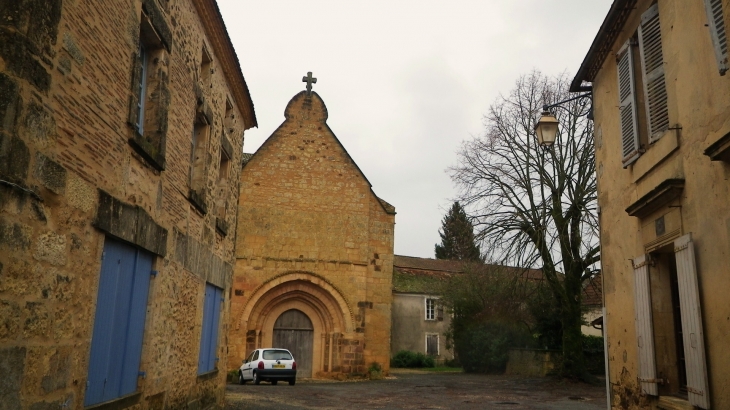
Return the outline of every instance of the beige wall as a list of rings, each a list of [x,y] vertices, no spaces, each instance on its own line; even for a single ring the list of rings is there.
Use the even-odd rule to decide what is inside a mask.
[[[315,324],[313,373],[364,373],[371,362],[378,362],[387,369],[389,363],[394,214],[392,207],[387,211],[370,189],[370,185],[326,124],[327,110],[319,95],[301,92],[290,101],[285,112],[286,120],[262,146],[245,166],[241,173],[235,276],[229,356],[231,369],[255,347],[267,347],[271,340],[274,322],[284,305],[306,312]]]
[[[436,298],[438,297],[419,294],[393,293],[391,356],[402,350],[406,350],[415,352],[426,353],[426,334],[439,334],[439,354],[435,359],[440,362],[454,358],[453,349],[447,349],[445,333],[449,330],[451,322],[451,315],[444,311],[443,320],[426,320],[425,303],[426,298]]]
[[[672,374],[672,337],[660,328],[672,325],[667,320],[671,308],[666,303],[668,289],[663,284],[668,273],[664,262],[674,251],[672,241],[680,235],[691,233],[694,239],[712,408],[730,408],[730,351],[727,346],[730,329],[730,305],[727,301],[727,291],[730,287],[728,268],[730,252],[730,165],[712,161],[702,153],[708,146],[730,131],[730,75],[720,76],[706,23],[707,19],[702,1],[658,0],[661,25],[670,128],[660,140],[646,148],[646,152],[628,169],[622,169],[616,60],[615,56],[621,46],[638,26],[641,13],[652,4],[650,0],[640,0],[593,83],[598,184],[604,281],[603,289],[607,311],[608,354],[614,407],[633,408],[650,404],[649,398],[641,396],[637,384],[637,344],[634,320],[634,274],[630,259],[650,252],[658,262],[650,267],[653,295],[654,323],[658,377],[670,379],[669,385],[660,385],[660,395],[666,395],[676,388],[676,374]],[[643,218],[628,216],[626,208],[670,177],[686,180],[680,196]],[[663,214],[667,223],[667,233],[677,227],[676,233],[656,239],[653,222]],[[730,2],[723,1],[727,25]]]
[[[172,50],[154,64],[157,75],[169,75],[169,100],[165,171],[158,171],[131,148],[132,128],[127,124],[133,56],[137,49],[142,2],[80,1],[7,2],[0,25],[0,127],[0,347],[0,366],[3,370],[0,395],[7,408],[83,408],[90,347],[97,301],[97,291],[105,233],[97,222],[117,221],[117,225],[102,228],[157,253],[153,267],[159,273],[151,279],[140,369],[147,375],[138,379],[138,395],[131,400],[143,408],[183,408],[187,403],[223,406],[225,371],[200,379],[197,374],[205,282],[210,281],[226,290],[219,332],[219,368],[227,369],[225,346],[233,255],[233,231],[226,237],[216,231],[213,213],[201,214],[187,201],[191,135],[197,100],[194,90],[204,43],[213,56],[211,85],[204,87],[203,97],[214,117],[209,147],[206,200],[214,203],[226,97],[230,98],[237,120],[230,123],[226,134],[233,149],[232,174],[239,173],[245,117],[232,94],[232,87],[191,0],[160,2],[160,16],[171,29]],[[99,189],[107,192],[117,207],[108,221],[97,213],[102,207]],[[238,192],[234,179],[218,188],[227,192],[229,209],[235,209]],[[136,241],[140,228],[155,229],[151,241]],[[235,212],[229,212],[224,219],[235,227]],[[35,191],[32,196],[19,187]]]

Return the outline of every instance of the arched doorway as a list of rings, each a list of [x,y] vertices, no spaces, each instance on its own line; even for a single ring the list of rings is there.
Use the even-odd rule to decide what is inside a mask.
[[[314,334],[314,328],[310,319],[306,314],[299,310],[295,309],[290,309],[281,314],[277,319],[274,325],[273,332],[273,347],[278,348],[285,348],[293,353],[297,366],[297,375],[300,377],[312,377],[312,363]]]

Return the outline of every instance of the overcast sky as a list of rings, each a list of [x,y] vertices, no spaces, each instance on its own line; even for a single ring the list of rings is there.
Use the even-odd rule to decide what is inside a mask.
[[[362,1],[340,0],[217,0],[234,45],[254,103],[259,127],[245,132],[244,152],[254,152],[284,120],[284,109],[291,98],[306,87],[301,78],[310,70],[318,80],[314,87],[329,109],[328,124],[371,183],[376,194],[396,207],[395,254],[433,258],[442,218],[457,193],[445,169],[454,164],[461,142],[483,132],[482,116],[501,93],[508,94],[518,77],[535,69],[549,75],[577,71],[613,0],[461,0],[439,1],[418,0]]]

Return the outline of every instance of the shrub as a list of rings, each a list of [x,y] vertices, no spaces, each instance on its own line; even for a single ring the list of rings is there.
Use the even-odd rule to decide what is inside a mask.
[[[383,378],[382,369],[381,365],[377,362],[372,362],[369,368],[368,369],[368,377],[372,380],[379,380]]]
[[[433,358],[424,354],[405,350],[401,350],[395,354],[391,360],[391,367],[398,368],[414,368],[435,367],[435,362]]]

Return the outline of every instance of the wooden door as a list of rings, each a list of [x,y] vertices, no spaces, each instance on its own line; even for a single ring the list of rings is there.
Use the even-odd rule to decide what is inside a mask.
[[[273,339],[273,348],[286,348],[292,353],[297,364],[297,377],[312,377],[313,337],[313,328],[311,320],[302,312],[295,309],[291,309],[281,314],[274,324]]]

